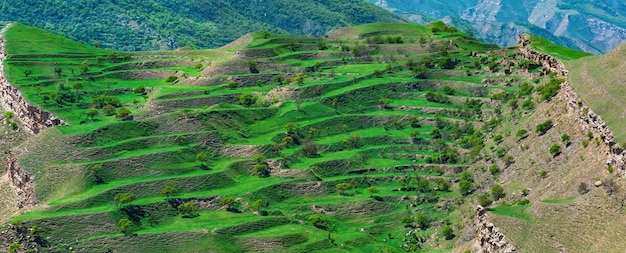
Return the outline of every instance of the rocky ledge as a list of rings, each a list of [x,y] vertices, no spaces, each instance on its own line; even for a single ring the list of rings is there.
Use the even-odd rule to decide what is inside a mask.
[[[507,240],[505,235],[499,231],[499,230],[493,223],[489,222],[488,217],[486,211],[482,206],[477,206],[477,212],[478,210],[476,225],[476,240],[474,246],[474,252],[483,253],[507,253],[516,252],[515,246]]]
[[[560,99],[566,102],[568,111],[575,114],[584,131],[591,131],[595,136],[599,136],[602,141],[609,147],[609,152],[607,155],[606,165],[611,166],[619,172],[620,176],[626,176],[626,165],[625,161],[626,155],[626,151],[615,140],[614,135],[606,123],[602,120],[601,116],[595,113],[583,100],[578,97],[573,88],[567,80],[568,72],[564,64],[555,57],[536,51],[532,49],[529,35],[523,34],[518,37],[518,44],[521,55],[527,59],[541,64],[546,70],[557,73],[559,77],[565,79],[561,86],[562,91],[559,94]]]

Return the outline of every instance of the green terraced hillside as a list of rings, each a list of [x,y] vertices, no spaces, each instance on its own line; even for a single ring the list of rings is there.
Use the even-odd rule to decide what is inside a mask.
[[[120,53],[78,44],[38,29],[15,23],[6,33],[8,58],[4,69],[12,84],[20,89],[27,100],[63,118],[70,125],[49,128],[13,150],[21,167],[35,178],[37,205],[10,222],[24,248],[46,251],[115,252],[230,252],[266,250],[274,252],[395,252],[409,250],[448,251],[463,243],[463,232],[471,216],[464,201],[487,180],[492,185],[497,170],[468,170],[471,165],[487,160],[507,165],[513,158],[491,145],[492,131],[502,122],[504,114],[514,110],[523,115],[530,114],[538,101],[533,89],[550,94],[556,82],[517,55],[516,51],[478,42],[453,28],[437,22],[428,26],[379,23],[340,29],[319,38],[263,33],[249,34],[220,49]]]

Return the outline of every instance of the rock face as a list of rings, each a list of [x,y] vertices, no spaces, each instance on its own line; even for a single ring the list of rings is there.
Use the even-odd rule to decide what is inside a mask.
[[[532,50],[528,35],[519,35],[518,40],[519,50],[522,56],[532,61],[540,63],[545,69],[557,73],[560,77],[565,79],[566,81],[561,84],[561,91],[559,94],[560,99],[566,102],[568,111],[576,115],[578,121],[581,125],[582,129],[586,132],[590,131],[596,136],[600,137],[604,144],[608,145],[610,151],[607,155],[606,164],[611,166],[619,172],[621,176],[626,176],[626,164],[624,160],[626,156],[626,152],[615,140],[613,132],[609,128],[607,124],[602,120],[601,116],[592,111],[586,103],[579,98],[572,87],[567,80],[568,72],[564,64],[556,58],[546,54]]]
[[[30,104],[25,100],[18,89],[10,85],[10,84],[4,75],[3,64],[4,60],[8,57],[4,49],[4,36],[0,35],[0,102],[5,110],[14,112],[21,122],[30,132],[35,134],[48,127],[59,125],[66,125],[66,123],[61,119],[53,115],[49,112],[45,111],[38,107]]]
[[[505,235],[499,231],[499,229],[492,223],[488,221],[488,219],[485,208],[478,206],[477,209],[478,212],[476,224],[476,241],[474,245],[475,252],[482,253],[505,253],[516,252],[515,246],[507,240]]]
[[[19,197],[18,208],[23,208],[29,206],[33,206],[37,204],[35,193],[35,187],[34,183],[33,178],[20,167],[15,156],[12,152],[9,152],[7,156],[8,172],[8,176],[12,187]]]

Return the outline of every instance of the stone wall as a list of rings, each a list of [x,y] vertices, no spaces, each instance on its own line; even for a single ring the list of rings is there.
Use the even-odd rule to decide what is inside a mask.
[[[66,122],[55,116],[51,113],[31,104],[22,96],[20,91],[9,83],[4,74],[4,60],[8,57],[4,49],[5,40],[3,35],[0,35],[0,103],[5,110],[14,112],[21,122],[29,132],[36,134],[48,127],[59,125],[66,125]],[[0,34],[4,34],[4,29],[3,29]]]
[[[482,206],[477,206],[477,212],[478,210],[476,225],[476,240],[474,246],[473,245],[474,251],[472,252],[485,253],[507,253],[516,252],[515,246],[507,240],[505,235],[499,231],[499,230],[493,223],[489,222],[488,217],[486,211]]]
[[[556,58],[546,54],[536,51],[531,48],[530,36],[525,34],[518,37],[519,50],[522,56],[529,60],[536,62],[542,65],[546,70],[557,73],[559,77],[566,80],[561,86],[561,90],[559,97],[566,102],[568,112],[573,113],[577,116],[578,121],[585,132],[590,131],[596,136],[600,137],[605,144],[609,146],[609,152],[607,156],[606,164],[611,166],[619,172],[620,176],[626,176],[626,165],[624,160],[626,153],[624,149],[616,142],[613,133],[599,115],[592,111],[587,104],[579,98],[572,87],[567,81],[568,72],[564,64]]]

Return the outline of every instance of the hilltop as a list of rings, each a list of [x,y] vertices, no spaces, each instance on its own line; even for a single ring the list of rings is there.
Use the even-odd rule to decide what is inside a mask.
[[[250,33],[219,49],[140,52],[119,52],[85,45],[33,27],[16,23],[6,31],[4,74],[16,89],[1,94],[16,108],[26,108],[26,113],[5,114],[5,136],[22,144],[7,147],[8,179],[0,181],[4,205],[0,218],[9,221],[0,237],[2,248],[15,247],[44,251],[124,252],[211,251],[335,252],[462,251],[498,246],[502,241],[476,238],[476,205],[484,205],[488,216],[520,252],[548,252],[566,250],[608,251],[622,247],[623,223],[609,223],[624,212],[618,208],[624,182],[614,179],[624,168],[607,166],[605,153],[612,149],[595,130],[584,131],[577,111],[571,111],[566,80],[562,70],[551,65],[559,61],[529,49],[553,53],[563,59],[587,59],[587,54],[555,46],[537,37],[522,41],[522,48],[502,48],[481,42],[438,21],[427,25],[378,23],[341,28],[318,38],[263,32]],[[587,227],[602,231],[609,242],[575,233]],[[24,102],[48,113],[40,125],[33,128],[32,109]],[[568,218],[562,220],[562,210],[567,210]],[[29,130],[38,134],[22,137]]]
[[[215,1],[166,1],[160,0],[138,1],[123,0],[119,1],[60,1],[45,0],[41,1],[15,1],[3,3],[0,7],[0,20],[15,21],[37,26],[87,44],[127,51],[174,49],[183,47],[202,48],[215,48],[226,44],[249,32],[266,30],[275,33],[286,33],[318,37],[336,28],[374,22],[402,22],[401,19],[372,4],[364,4],[361,0],[321,1],[306,0],[302,1],[285,0],[277,1],[245,1],[237,0]]]

